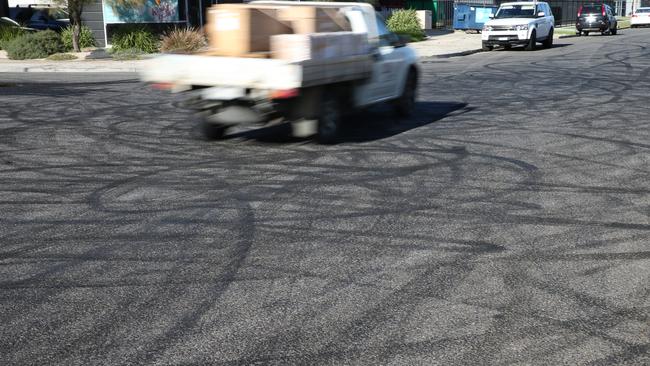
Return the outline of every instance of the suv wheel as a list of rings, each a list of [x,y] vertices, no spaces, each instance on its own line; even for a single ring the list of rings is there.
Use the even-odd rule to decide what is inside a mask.
[[[529,41],[525,48],[527,51],[531,51],[535,50],[536,46],[536,41],[537,43],[536,36],[536,30],[533,30]]]
[[[553,40],[554,30],[555,29],[551,28],[547,37],[543,44],[545,48],[551,48],[553,44]]]

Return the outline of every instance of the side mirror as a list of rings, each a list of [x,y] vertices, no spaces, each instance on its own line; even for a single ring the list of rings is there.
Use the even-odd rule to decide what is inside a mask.
[[[411,42],[411,37],[407,35],[399,34],[400,35],[396,35],[391,43],[392,46],[396,48],[403,47],[410,42]]]
[[[537,17],[544,17],[546,16],[545,12],[541,11],[537,13]]]
[[[491,13],[489,16],[489,19],[494,19],[495,18],[495,14]]]

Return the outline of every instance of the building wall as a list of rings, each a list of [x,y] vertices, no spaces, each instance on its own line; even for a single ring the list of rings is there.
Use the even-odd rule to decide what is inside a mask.
[[[103,19],[103,15],[102,0],[93,0],[93,2],[84,6],[84,9],[82,13],[82,20],[83,24],[89,27],[92,31],[98,46],[101,47],[106,47],[105,38],[105,31]]]

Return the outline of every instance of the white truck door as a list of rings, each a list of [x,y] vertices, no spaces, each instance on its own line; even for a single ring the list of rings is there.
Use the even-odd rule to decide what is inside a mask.
[[[396,35],[388,31],[381,17],[377,16],[375,18],[378,37],[369,39],[370,44],[373,49],[373,58],[374,60],[371,78],[366,82],[358,87],[356,93],[356,101],[359,106],[366,105],[394,98],[398,96],[400,69],[405,59],[400,52],[396,48],[392,46],[392,42],[396,39]],[[354,26],[355,22],[353,13],[348,15],[354,31],[357,31]],[[362,21],[367,21],[367,18]]]

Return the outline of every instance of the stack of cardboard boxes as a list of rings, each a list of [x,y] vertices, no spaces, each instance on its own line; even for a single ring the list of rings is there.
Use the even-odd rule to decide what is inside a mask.
[[[310,60],[317,60],[339,58],[361,55],[367,53],[367,38],[366,33],[340,32],[325,33],[289,34],[275,35],[271,37],[271,54],[273,58],[281,59],[292,62],[298,62]]]
[[[212,54],[224,56],[247,57],[271,57],[296,62],[312,59],[334,58],[357,55],[367,52],[367,37],[365,33],[354,33],[350,31],[350,24],[337,7],[247,5],[243,4],[214,5],[209,11],[207,31]]]

